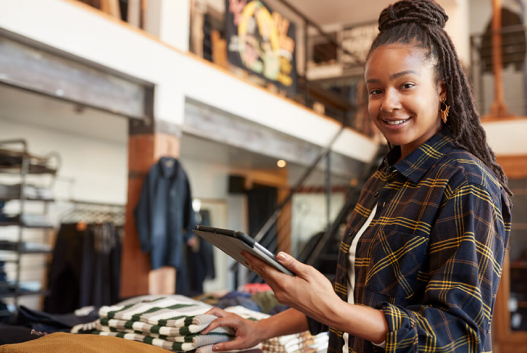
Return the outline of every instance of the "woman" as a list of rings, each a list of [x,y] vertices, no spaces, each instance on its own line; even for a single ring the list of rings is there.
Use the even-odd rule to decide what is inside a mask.
[[[493,309],[510,231],[510,192],[507,179],[489,147],[467,83],[453,45],[443,28],[448,17],[437,3],[425,0],[403,0],[383,10],[379,19],[379,34],[373,43],[365,67],[365,79],[369,94],[368,110],[370,116],[392,147],[379,169],[367,182],[352,214],[341,246],[334,288],[321,273],[283,253],[278,254],[280,262],[298,275],[292,278],[246,254],[247,264],[271,286],[280,302],[293,308],[261,322],[250,322],[217,309],[211,311],[220,317],[205,332],[220,326],[231,326],[238,332],[235,340],[214,346],[217,351],[252,346],[270,337],[298,332],[309,329],[314,333],[330,326],[330,352],[417,352],[488,352],[492,351],[490,330]]]

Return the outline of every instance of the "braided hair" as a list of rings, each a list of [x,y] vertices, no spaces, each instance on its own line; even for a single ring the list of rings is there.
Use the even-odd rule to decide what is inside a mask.
[[[443,29],[448,18],[443,8],[433,0],[401,0],[383,10],[379,18],[379,33],[373,42],[368,55],[368,59],[376,48],[384,45],[395,44],[404,44],[411,45],[428,50],[427,59],[435,62],[434,67],[436,79],[445,83],[447,96],[446,103],[451,106],[448,124],[454,135],[454,141],[457,146],[468,151],[481,160],[496,176],[510,198],[512,193],[508,186],[507,178],[502,168],[496,161],[495,155],[486,142],[486,134],[481,124],[466,76],[463,71],[453,44],[448,34]]]

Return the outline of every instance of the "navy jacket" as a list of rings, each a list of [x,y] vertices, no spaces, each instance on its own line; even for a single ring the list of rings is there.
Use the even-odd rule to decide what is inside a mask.
[[[134,213],[136,225],[142,251],[151,254],[151,268],[155,269],[165,266],[170,266],[180,270],[185,264],[184,255],[184,248],[187,241],[192,235],[192,230],[194,226],[194,213],[192,207],[192,197],[188,178],[182,166],[176,158],[162,157],[150,170],[143,184],[139,202]]]

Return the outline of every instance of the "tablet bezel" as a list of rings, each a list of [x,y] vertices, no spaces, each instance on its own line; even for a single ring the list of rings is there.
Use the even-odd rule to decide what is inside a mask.
[[[245,258],[239,254],[243,251],[251,254],[256,257],[265,262],[279,271],[288,275],[295,276],[292,272],[279,263],[275,255],[252,238],[242,232],[231,230],[199,225],[197,225],[193,231],[194,233],[218,248],[244,266],[248,267],[245,263]]]

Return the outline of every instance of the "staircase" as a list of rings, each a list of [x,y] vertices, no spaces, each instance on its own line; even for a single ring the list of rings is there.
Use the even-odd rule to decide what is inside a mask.
[[[377,155],[368,165],[364,167],[353,185],[349,186],[345,196],[345,201],[335,217],[331,220],[328,212],[326,226],[321,230],[312,230],[312,235],[296,257],[300,261],[314,267],[331,280],[333,280],[336,270],[339,247],[347,221],[358,199],[364,184],[377,168],[386,152],[386,148],[381,147]],[[283,249],[285,240],[291,238],[291,234],[284,234],[285,228],[290,229],[289,227],[283,227],[283,224],[291,221],[291,204],[294,196],[300,190],[304,191],[315,187],[307,185],[307,181],[313,173],[317,172],[318,168],[322,161],[326,161],[325,176],[326,184],[325,193],[328,210],[331,195],[330,156],[333,145],[340,135],[342,129],[332,140],[328,146],[323,150],[308,168],[291,191],[287,198],[281,203],[256,234],[251,235],[256,241],[269,248]],[[262,283],[263,279],[253,272],[248,272],[245,278],[240,279],[238,273],[242,266],[236,263],[231,268],[235,275],[234,289],[246,283]],[[299,249],[290,249],[293,254]],[[277,221],[281,218],[281,222]]]

